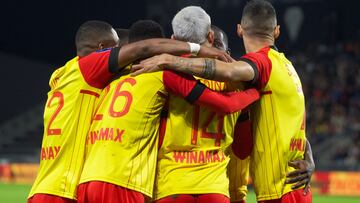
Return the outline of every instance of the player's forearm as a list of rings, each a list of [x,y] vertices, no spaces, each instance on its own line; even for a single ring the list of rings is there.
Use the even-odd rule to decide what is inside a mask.
[[[186,54],[190,53],[190,48],[188,43],[175,40],[165,39],[149,39],[133,43],[123,46],[120,50],[118,58],[119,67],[123,67],[137,60],[149,57],[155,55],[163,53],[167,53],[175,55],[179,55]]]
[[[227,63],[217,63],[218,61],[214,59],[206,58],[193,58],[173,57],[169,57],[165,62],[165,67],[169,69],[184,73],[190,74],[196,76],[207,79],[221,81],[227,81],[228,78],[226,76],[227,71],[223,71],[227,65],[225,64]]]
[[[304,160],[305,160],[309,163],[315,168],[315,165],[312,152],[311,146],[308,140],[306,140],[306,144],[304,156]]]
[[[243,62],[238,62],[226,63],[215,59],[205,58],[191,58],[173,57],[169,57],[164,64],[166,68],[185,73],[189,74],[203,78],[212,80],[228,82],[234,82],[251,81],[254,77],[254,73],[252,68],[247,64]]]
[[[204,73],[203,74],[204,70],[205,63],[203,58],[191,58],[175,57],[171,57],[166,60],[165,60],[163,65],[168,69],[174,70],[175,71],[184,73],[196,76],[205,78]]]

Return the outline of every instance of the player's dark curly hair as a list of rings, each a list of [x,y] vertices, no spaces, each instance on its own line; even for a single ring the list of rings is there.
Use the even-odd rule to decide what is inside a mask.
[[[161,25],[156,22],[152,20],[140,20],[132,24],[129,30],[129,43],[130,43],[142,40],[154,38],[164,38],[165,36],[162,28]]]

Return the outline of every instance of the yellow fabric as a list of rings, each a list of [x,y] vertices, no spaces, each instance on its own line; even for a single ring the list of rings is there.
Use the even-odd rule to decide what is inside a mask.
[[[178,97],[171,95],[169,99],[169,113],[167,121],[165,135],[158,157],[158,164],[156,182],[156,186],[154,191],[155,199],[159,199],[174,194],[193,194],[216,193],[222,194],[229,196],[228,188],[229,182],[226,172],[226,168],[229,161],[229,157],[226,148],[233,142],[233,134],[234,128],[239,112],[229,115],[223,116],[223,129],[218,127],[221,116],[203,107],[192,105]],[[223,83],[205,80],[200,81],[209,87],[219,91],[226,91],[235,89]],[[206,138],[206,132],[211,132],[212,134]],[[219,135],[218,139],[215,139],[215,134]],[[219,134],[224,134],[222,140]],[[205,124],[209,121],[208,125]]]
[[[247,159],[242,160],[238,158],[234,155],[232,151],[231,150],[230,157],[230,161],[228,165],[228,172],[229,182],[230,180],[229,186],[230,198],[232,202],[245,200],[248,190],[247,191],[247,186],[249,179],[249,171],[250,157],[245,158]]]
[[[287,165],[289,161],[303,159],[305,144],[305,131],[303,123],[305,115],[305,106],[304,97],[300,80],[291,62],[287,60],[283,54],[271,49],[269,50],[268,56],[272,64],[272,68],[269,81],[262,91],[265,93],[253,107],[251,111],[251,117],[253,121],[254,143],[254,148],[251,156],[250,173],[253,179],[254,187],[258,201],[262,200],[279,199],[282,195],[291,191],[291,185],[285,185],[286,174],[295,169]]]
[[[40,165],[37,177],[28,196],[31,197],[36,193],[50,194],[67,198],[75,199],[76,195],[76,189],[82,169],[84,158],[86,135],[91,122],[91,116],[94,110],[94,104],[101,90],[90,86],[86,83],[79,68],[78,61],[78,57],[75,57],[53,73],[49,83],[51,89],[48,93],[48,97],[44,113],[44,131],[40,161]]]
[[[86,159],[81,177],[80,183],[91,181],[102,181],[118,185],[133,190],[140,192],[148,196],[152,196],[156,165],[156,160],[158,148],[158,129],[160,118],[160,113],[165,101],[166,92],[163,83],[162,76],[162,72],[143,74],[135,77],[123,76],[110,83],[109,87],[104,89],[99,100],[99,106],[88,134]],[[98,118],[102,114],[102,119]]]

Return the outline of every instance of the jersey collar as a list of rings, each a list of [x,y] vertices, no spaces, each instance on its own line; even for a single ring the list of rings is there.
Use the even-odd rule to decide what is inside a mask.
[[[276,50],[274,51],[278,51],[278,49],[275,45],[271,45],[270,48]]]

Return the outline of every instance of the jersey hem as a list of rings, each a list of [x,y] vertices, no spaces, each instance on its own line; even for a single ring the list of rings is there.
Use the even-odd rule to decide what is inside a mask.
[[[284,195],[280,193],[281,194],[266,195],[262,196],[258,196],[256,197],[257,201],[265,201],[270,200],[279,199]]]
[[[231,198],[230,197],[229,193],[221,191],[215,190],[208,190],[205,189],[201,190],[178,190],[171,192],[165,193],[154,195],[154,200],[158,200],[165,197],[172,195],[179,194],[212,194],[220,194],[224,195],[229,198]]]
[[[95,178],[87,178],[80,181],[79,184],[82,184],[87,182],[96,181],[100,181],[105,182],[119,186],[132,190],[139,192],[147,196],[152,198],[153,197],[152,192],[147,191],[132,184],[125,183],[123,182],[119,182],[119,181],[106,178],[97,177]]]

